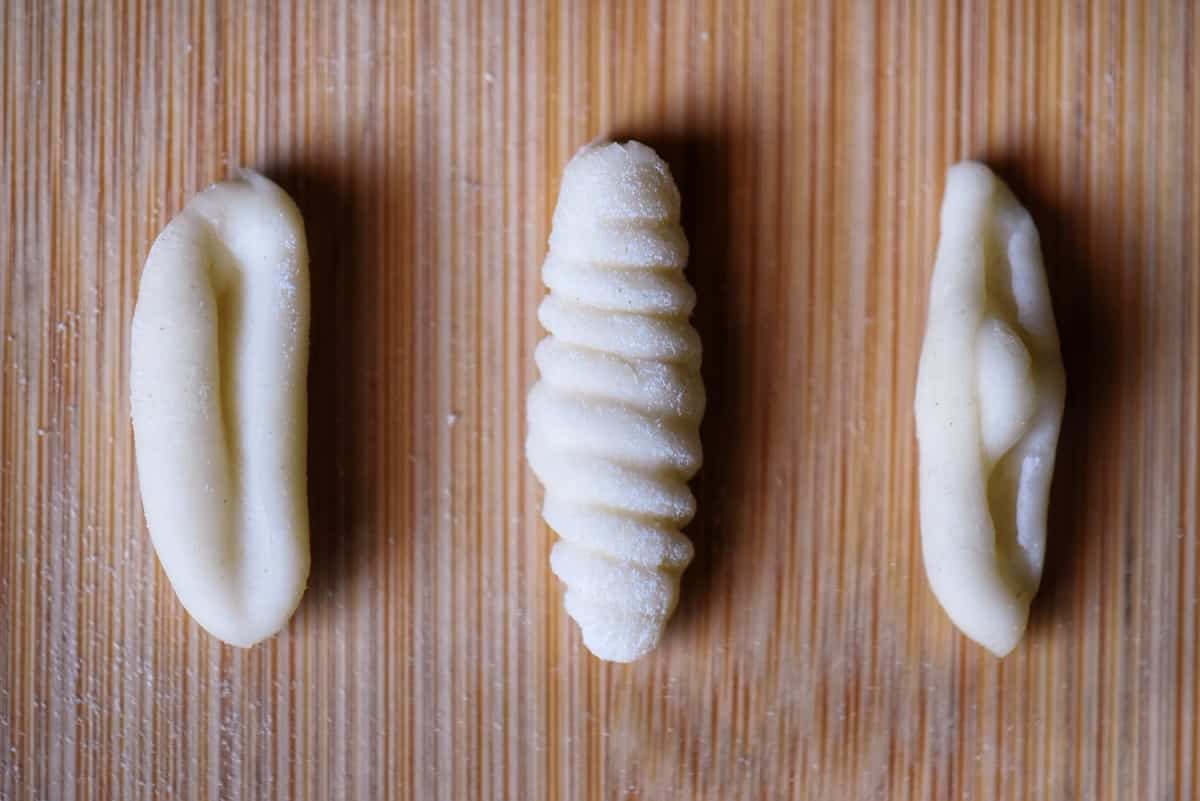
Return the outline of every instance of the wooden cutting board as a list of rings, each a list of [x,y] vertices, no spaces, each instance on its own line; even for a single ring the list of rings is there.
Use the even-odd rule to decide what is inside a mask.
[[[1200,794],[1198,492],[1200,481],[1200,8],[1188,2],[796,3],[743,2],[473,3],[13,3],[0,9],[0,797],[7,799],[1190,799]],[[561,169],[576,148],[599,134],[642,138],[668,158],[683,192],[709,395],[693,563],[677,616],[661,649],[632,667],[602,665],[583,649],[546,561],[552,536],[538,519],[539,491],[523,460],[524,396],[534,376],[539,272]],[[193,193],[242,165],[266,171],[294,195],[307,221],[314,285],[309,476],[315,559],[309,591],[287,631],[250,651],[222,646],[187,619],[158,566],[140,512],[127,399],[129,327],[141,266],[155,235]],[[1042,232],[1070,387],[1051,508],[1049,565],[1024,644],[1001,662],[957,634],[928,591],[920,558],[912,400],[945,168],[965,156],[988,160],[1030,208]]]

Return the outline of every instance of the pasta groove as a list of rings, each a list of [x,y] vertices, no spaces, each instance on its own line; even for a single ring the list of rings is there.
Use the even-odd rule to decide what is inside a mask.
[[[654,648],[676,604],[680,575],[692,558],[692,543],[681,531],[695,513],[695,501],[686,483],[702,465],[699,425],[706,401],[700,374],[701,344],[688,320],[696,295],[683,275],[688,246],[679,222],[680,198],[668,168],[652,149],[633,142],[585,146],[566,167],[542,275],[550,291],[539,308],[538,318],[549,334],[534,351],[540,377],[528,397],[528,461],[545,488],[544,519],[560,536],[551,553],[552,570],[566,584],[565,609],[580,626],[585,644],[596,656],[610,661],[630,662]]]

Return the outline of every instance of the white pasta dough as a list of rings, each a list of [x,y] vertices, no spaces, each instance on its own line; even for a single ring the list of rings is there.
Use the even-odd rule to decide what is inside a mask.
[[[310,561],[306,485],[306,384],[309,312],[308,256],[302,221],[295,205],[284,191],[262,176],[246,171],[239,179],[208,187],[168,224],[153,245],[142,274],[132,328],[131,403],[139,478],[148,526],[158,557],[181,603],[199,624],[224,642],[245,647],[277,632],[288,622],[305,588]]]
[[[686,483],[701,466],[699,424],[706,403],[700,374],[701,342],[688,320],[696,298],[683,274],[688,245],[680,225],[680,198],[668,166],[649,148],[636,142],[587,146],[574,157],[564,173],[543,275],[550,292],[539,308],[539,319],[549,333],[534,353],[541,377],[528,397],[528,460],[545,488],[544,518],[560,537],[551,554],[552,569],[566,585],[565,608],[580,626],[585,645],[600,659],[630,662],[654,648],[677,602],[680,575],[692,558],[692,544],[680,530],[694,515],[695,501]]]
[[[915,416],[920,449],[920,513],[924,561],[933,592],[959,630],[1000,657],[1013,650],[1024,633],[1030,604],[1040,582],[1044,558],[1047,508],[1066,389],[1058,338],[1036,230],[1030,216],[1001,181],[983,164],[964,162],[949,169],[941,217],[941,235],[930,293],[929,314],[917,381]]]

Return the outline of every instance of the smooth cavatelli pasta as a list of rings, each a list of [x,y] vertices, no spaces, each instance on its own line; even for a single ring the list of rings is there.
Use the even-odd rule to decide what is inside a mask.
[[[598,658],[629,662],[654,649],[677,602],[680,575],[692,558],[692,543],[681,531],[695,513],[695,500],[686,483],[702,465],[699,426],[706,400],[700,375],[701,341],[688,320],[696,295],[682,273],[687,261],[687,242],[680,225],[680,198],[669,169],[653,150],[636,142],[587,146],[573,158],[564,174],[542,277],[550,291],[539,308],[539,320],[549,333],[534,352],[540,375],[528,398],[528,460],[545,489],[543,517],[560,538],[551,552],[551,568],[566,585],[565,608],[580,627],[585,644]]]
[[[160,561],[180,601],[200,626],[227,643],[246,647],[278,631],[288,622],[305,589],[310,560],[306,484],[306,387],[309,317],[308,255],[301,216],[287,193],[260,175],[245,171],[239,179],[211,186],[196,196],[166,227],[152,246],[141,279],[131,333],[131,405],[139,479],[148,528]]]
[[[1031,601],[1040,583],[1045,553],[1047,509],[1065,393],[1065,377],[1037,231],[1029,214],[1000,180],[983,164],[965,162],[949,169],[941,217],[941,235],[930,291],[929,314],[917,380],[915,415],[920,451],[920,513],[924,563],[934,594],[958,628],[997,655],[1008,654],[1022,638]]]

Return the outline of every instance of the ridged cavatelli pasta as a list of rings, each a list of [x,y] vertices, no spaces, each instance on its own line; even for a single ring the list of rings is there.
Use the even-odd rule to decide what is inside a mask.
[[[651,149],[636,142],[587,146],[574,157],[564,174],[542,277],[550,291],[539,308],[539,320],[549,333],[534,352],[540,375],[528,398],[528,460],[545,489],[544,518],[561,538],[552,549],[551,568],[566,585],[565,610],[579,623],[586,646],[599,658],[627,663],[653,649],[676,605],[680,575],[692,558],[692,544],[681,531],[695,513],[695,500],[686,484],[702,464],[699,425],[706,401],[700,374],[700,338],[688,321],[696,296],[683,274],[688,245],[680,224],[680,198],[667,164]]]

